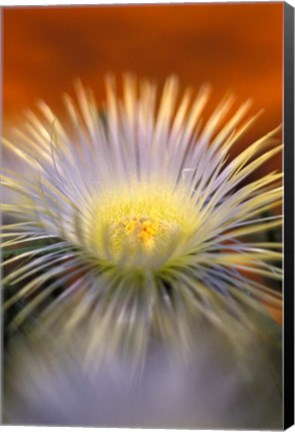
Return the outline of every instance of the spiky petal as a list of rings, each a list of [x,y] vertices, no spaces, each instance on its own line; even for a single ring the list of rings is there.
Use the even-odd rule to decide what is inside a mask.
[[[187,90],[178,103],[178,84],[175,78],[168,79],[159,100],[154,84],[144,81],[138,82],[130,76],[123,80],[123,99],[118,98],[113,78],[107,79],[107,100],[100,112],[92,93],[76,83],[77,105],[66,95],[65,102],[70,121],[63,124],[43,101],[39,103],[40,118],[32,112],[27,113],[27,122],[22,130],[17,130],[15,140],[3,140],[5,146],[31,167],[32,173],[29,178],[7,169],[2,177],[3,185],[19,195],[17,203],[3,203],[3,210],[14,218],[12,223],[3,227],[4,248],[30,248],[4,261],[4,266],[22,263],[4,277],[3,283],[20,287],[4,304],[7,310],[20,299],[26,300],[25,305],[12,321],[12,326],[18,326],[37,310],[43,326],[53,325],[70,331],[77,326],[85,327],[89,335],[88,355],[97,357],[97,347],[110,353],[120,349],[125,352],[144,353],[151,334],[173,343],[182,341],[188,347],[194,335],[192,324],[196,320],[209,320],[233,340],[237,348],[243,345],[242,340],[257,330],[251,314],[268,314],[266,306],[281,308],[281,295],[267,285],[266,279],[281,280],[283,271],[273,263],[281,261],[281,244],[262,239],[265,232],[281,225],[281,216],[262,216],[280,205],[282,197],[281,173],[272,172],[254,181],[251,176],[259,167],[281,151],[282,146],[277,143],[278,128],[266,134],[229,161],[232,148],[257,117],[244,120],[249,108],[248,101],[231,114],[232,99],[223,100],[204,126],[201,122],[201,115],[209,96],[209,88],[202,88],[196,98]]]

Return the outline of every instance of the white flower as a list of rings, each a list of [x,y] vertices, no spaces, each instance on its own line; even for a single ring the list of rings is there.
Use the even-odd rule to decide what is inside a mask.
[[[272,263],[281,260],[281,243],[258,241],[255,236],[281,224],[281,216],[261,217],[264,213],[279,205],[282,198],[281,173],[272,172],[256,180],[248,180],[253,172],[281,150],[281,145],[274,145],[277,128],[259,139],[229,161],[231,149],[257,117],[243,121],[250,105],[247,101],[230,117],[231,99],[224,100],[204,125],[201,120],[202,111],[209,97],[209,90],[203,87],[194,99],[188,90],[178,102],[177,79],[167,79],[160,101],[154,85],[146,81],[138,82],[130,76],[123,80],[123,98],[118,98],[113,78],[107,80],[107,100],[100,113],[92,92],[77,84],[78,106],[66,95],[65,101],[70,120],[63,125],[45,103],[39,102],[41,118],[30,112],[23,131],[18,129],[16,140],[3,139],[4,144],[31,167],[32,175],[24,178],[20,173],[8,171],[3,176],[3,184],[21,195],[18,203],[3,204],[4,211],[18,219],[3,227],[4,247],[20,247],[29,243],[30,249],[7,260],[4,264],[23,263],[4,277],[4,285],[18,284],[21,288],[5,302],[7,310],[19,299],[25,300],[25,306],[14,318],[12,324],[18,326],[34,311],[38,311],[40,321],[45,326],[51,324],[68,331],[82,325],[89,334],[89,355],[97,354],[98,346],[104,354],[120,349],[142,355],[152,333],[168,342],[189,344],[194,335],[193,323],[208,319],[241,347],[245,336],[256,330],[249,313],[268,313],[265,304],[280,308],[281,295],[269,287],[264,278],[281,279],[282,271]]]

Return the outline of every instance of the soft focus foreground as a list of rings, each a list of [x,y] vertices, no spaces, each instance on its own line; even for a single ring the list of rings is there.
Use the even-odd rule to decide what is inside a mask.
[[[4,395],[5,422],[15,424],[126,427],[216,429],[280,429],[282,425],[281,374],[281,360],[280,351],[266,343],[252,341],[249,345],[247,353],[242,360],[235,357],[227,340],[206,324],[196,329],[196,341],[194,349],[185,361],[164,351],[162,347],[156,344],[151,348],[144,368],[134,376],[131,365],[115,358],[101,365],[99,369],[90,369],[83,366],[86,334],[77,334],[69,343],[59,343],[58,338],[46,338],[39,344],[29,344],[22,338],[16,342],[6,359]],[[271,337],[279,342],[281,336],[273,327]],[[263,324],[272,329],[272,322],[267,322]]]

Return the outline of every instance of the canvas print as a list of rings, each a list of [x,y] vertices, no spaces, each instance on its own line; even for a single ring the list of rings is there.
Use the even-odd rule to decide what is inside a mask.
[[[3,25],[2,252],[3,366],[3,422],[10,425],[34,425],[200,429],[277,429],[282,427],[282,229],[283,171],[282,167],[283,3],[176,4],[3,8]]]

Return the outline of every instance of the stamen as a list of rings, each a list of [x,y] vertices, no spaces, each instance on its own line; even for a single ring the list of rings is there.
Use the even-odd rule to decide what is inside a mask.
[[[146,252],[152,251],[155,246],[157,241],[165,229],[165,223],[145,215],[143,216],[134,215],[125,217],[113,226],[112,233],[112,242],[115,250],[120,250],[124,246],[133,251],[139,249]]]

